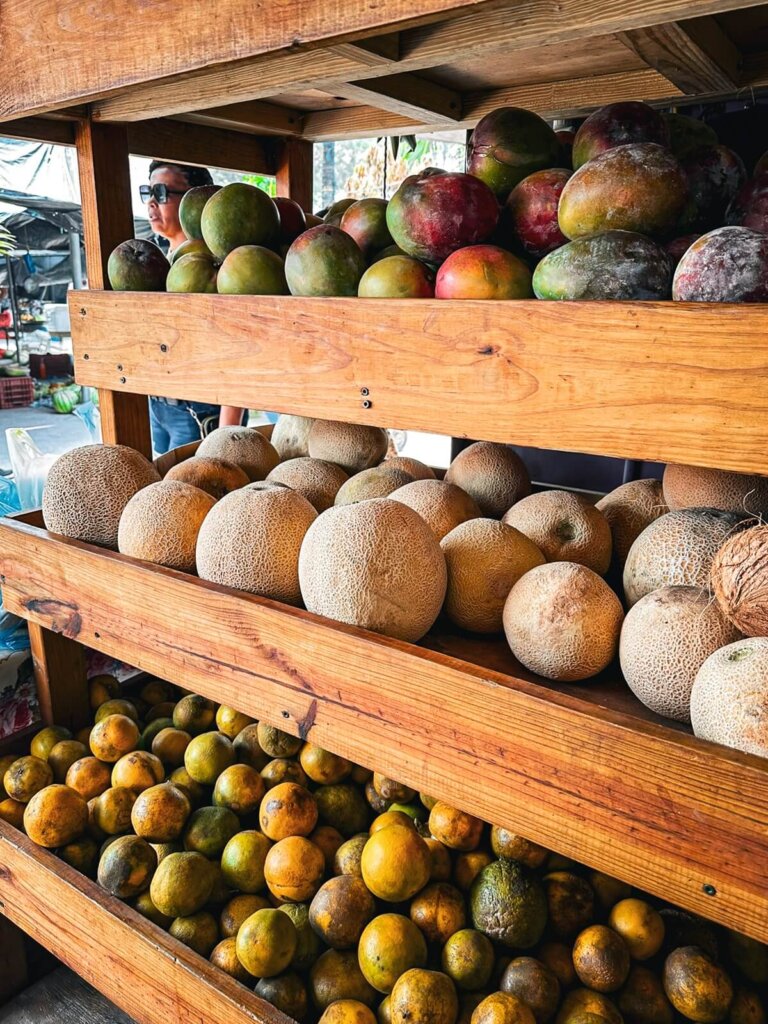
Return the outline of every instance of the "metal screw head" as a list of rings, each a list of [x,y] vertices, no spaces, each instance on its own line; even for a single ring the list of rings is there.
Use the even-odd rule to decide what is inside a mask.
[[[160,351],[164,353],[168,351],[168,345],[164,343],[160,345]]]
[[[123,365],[121,364],[117,364],[117,367],[116,367],[118,371],[122,371],[123,369]]]
[[[87,311],[85,307],[81,307],[79,311],[79,316],[84,317],[87,315]]]
[[[364,400],[361,404],[364,409],[368,409],[372,407],[372,402],[369,400]]]
[[[119,379],[119,381],[121,384],[125,384],[126,382],[126,378],[123,376],[122,375]]]
[[[362,396],[368,396],[369,394],[369,389],[366,387],[361,387],[360,392]]]
[[[707,883],[702,886],[703,892],[709,896],[713,896],[717,895],[717,891],[715,886],[711,884]]]
[[[86,360],[90,359],[89,358],[89,356],[87,353],[83,355],[83,359]]]

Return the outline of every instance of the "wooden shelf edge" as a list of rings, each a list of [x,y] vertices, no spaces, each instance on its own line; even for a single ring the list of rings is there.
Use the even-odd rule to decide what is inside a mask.
[[[199,1022],[204,1007],[206,1024],[292,1024],[291,1020],[230,977],[48,851],[40,848],[6,822],[0,819],[0,912],[141,1024],[166,1024],[170,1021]]]
[[[316,616],[52,535],[24,523],[0,522],[0,566],[5,604],[16,614],[285,729],[442,799],[673,902],[765,941],[768,937],[768,882],[762,869],[768,850],[768,774],[764,760],[699,741],[688,735],[426,649],[326,621]]]
[[[69,296],[77,378],[81,384],[141,395],[156,394],[322,417],[358,422],[555,449],[768,474],[768,454],[763,443],[768,391],[768,306],[653,303],[319,299],[155,293],[72,292]]]

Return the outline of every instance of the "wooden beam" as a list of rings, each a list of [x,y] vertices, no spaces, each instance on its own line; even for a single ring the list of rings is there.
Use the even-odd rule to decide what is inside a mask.
[[[136,317],[136,299],[129,294],[74,292],[70,297],[76,377],[84,385],[315,416],[329,415],[347,422],[456,434],[456,396],[461,396],[463,426],[476,439],[768,474],[768,453],[763,443],[768,377],[768,307],[671,303],[608,303],[519,301],[514,304],[472,301],[323,299],[177,294],[142,294],[142,317]],[[286,346],[286,324],[299,342]],[[429,402],[424,401],[423,381],[430,381]],[[359,388],[369,390],[364,408]]]
[[[562,115],[573,116],[586,113],[620,96],[624,99],[637,99],[653,103],[678,102],[681,92],[657,71],[648,69],[579,79],[472,92],[464,94],[462,116],[452,127],[471,128],[487,113],[499,106],[521,106],[547,117]],[[304,120],[304,136],[316,142],[431,131],[445,127],[445,122],[423,117],[417,120],[392,112],[380,112],[372,105],[318,111],[307,114]]]
[[[174,160],[195,165],[211,166],[238,171],[265,174],[274,173],[270,147],[257,137],[237,131],[232,131],[168,119],[158,119],[135,122],[127,125],[127,136],[129,151],[136,155],[154,158]]]
[[[764,868],[768,851],[768,775],[762,758],[696,739],[677,725],[654,720],[618,678],[568,686],[532,679],[513,659],[504,638],[467,639],[438,629],[419,647],[325,619],[309,613],[4,519],[0,524],[0,571],[8,577],[2,593],[8,610],[49,626],[56,622],[93,647],[323,747],[612,875],[763,941],[768,938],[768,880]],[[63,935],[56,908],[66,908],[66,943],[95,942],[128,960],[133,994],[148,963],[132,963],[146,932],[114,937],[49,891],[47,935]],[[158,993],[192,998],[192,990],[159,973],[163,958],[154,957],[152,981]],[[162,1021],[198,1019],[164,1005]],[[101,890],[88,901],[93,910],[112,899]],[[7,904],[22,910],[4,879]],[[254,332],[247,331],[255,366],[262,355],[253,349]],[[205,979],[206,962],[196,959],[196,976]],[[240,1021],[242,1017],[210,1015],[210,1021]],[[173,941],[158,929],[156,943]],[[45,875],[29,870],[39,886]],[[116,974],[100,968],[102,980]],[[118,902],[120,915],[133,913]]]
[[[28,117],[0,123],[0,136],[7,138],[14,138],[63,145],[74,145],[75,139],[75,131],[73,121],[53,120],[41,117]]]
[[[0,1007],[25,988],[29,982],[24,933],[0,912]],[[0,911],[4,905],[0,902]]]
[[[61,725],[74,732],[87,725],[92,719],[87,680],[87,671],[84,646],[60,632],[53,632],[34,623],[29,623],[30,644],[42,720],[47,724]]]
[[[312,212],[313,188],[313,144],[303,139],[287,139],[279,147],[277,157],[276,183],[278,196],[284,196],[293,199],[307,212]]]
[[[699,15],[707,15],[759,4],[764,0],[634,0],[631,6],[618,0],[596,4],[591,0],[561,0],[553,6],[552,0],[508,0],[503,5],[477,8],[454,19],[400,32],[398,72],[411,72],[437,66],[458,58],[472,60],[550,44],[581,41],[593,37]],[[392,74],[392,65],[383,64],[362,69],[361,62],[323,48],[303,53],[272,54],[201,68],[186,75],[169,77],[119,93],[94,105],[95,119],[122,121],[184,112],[240,101],[265,98],[290,90],[330,88],[333,83]]]
[[[738,88],[741,77],[741,54],[712,17],[680,23],[674,22],[617,33],[617,37],[634,53],[686,94],[692,95],[725,92]]]
[[[91,289],[108,289],[107,264],[110,253],[120,242],[133,237],[134,229],[131,199],[128,134],[125,126],[95,124],[89,120],[76,125],[76,138],[85,242],[87,277]],[[103,440],[107,443],[122,443],[135,448],[151,459],[152,451],[147,400],[142,396],[125,394],[109,389],[102,389],[99,396]]]
[[[343,42],[331,46],[327,49],[339,56],[343,56],[368,66],[375,67],[386,65],[394,65],[399,59],[399,33],[390,33],[385,35],[359,40],[355,43]]]
[[[208,108],[203,111],[177,115],[174,120],[256,135],[275,134],[282,137],[302,134],[303,112],[261,101],[249,101],[217,107]]]
[[[434,124],[452,125],[460,120],[462,109],[461,97],[458,92],[409,73],[405,73],[368,80],[334,84],[328,87],[331,93],[415,120],[426,120]]]

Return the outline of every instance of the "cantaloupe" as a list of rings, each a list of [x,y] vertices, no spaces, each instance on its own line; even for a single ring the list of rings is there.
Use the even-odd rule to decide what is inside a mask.
[[[374,466],[383,460],[387,452],[389,440],[387,432],[379,427],[316,419],[313,423],[309,433],[308,451],[311,457],[325,460],[340,465],[350,476]]]
[[[503,607],[509,592],[522,575],[534,567],[545,563],[546,559],[534,543],[518,530],[490,518],[474,518],[457,526],[441,540],[441,547],[445,556],[448,572],[448,583],[444,609],[451,621],[461,628],[480,633],[500,632],[503,627]]]
[[[631,608],[623,623],[619,649],[621,668],[628,686],[643,703],[657,714],[683,722],[690,722],[690,696],[696,674],[707,657],[717,649],[736,640],[740,634],[725,618],[706,589],[688,586],[664,586],[646,595]]]
[[[387,466],[400,469],[409,474],[414,480],[423,479],[435,479],[435,474],[432,468],[419,460],[407,456],[393,455],[385,460]]]
[[[118,550],[123,554],[186,572],[195,572],[195,555],[198,533],[205,518],[216,503],[216,499],[206,492],[187,483],[166,479],[143,488],[127,503],[120,520],[118,534]]]
[[[748,528],[727,540],[715,555],[711,573],[711,584],[722,613],[744,634],[750,636],[768,636],[768,525],[761,524]]]
[[[128,446],[99,444],[75,448],[61,455],[50,469],[43,494],[42,511],[46,528],[52,532],[90,543],[117,549],[120,518],[127,503],[139,490],[161,479],[157,470],[143,455]]]
[[[387,497],[400,488],[413,481],[413,477],[408,473],[395,467],[390,467],[386,461],[379,465],[356,474],[343,484],[336,496],[334,504],[339,505],[349,504],[374,498],[382,498]]]
[[[546,490],[523,498],[508,510],[501,521],[518,529],[533,541],[549,561],[566,561],[585,565],[600,574],[604,574],[610,566],[612,543],[611,531],[607,521],[600,511],[583,496],[560,490]]]
[[[198,573],[202,579],[295,605],[301,602],[298,573],[299,552],[306,532],[317,516],[316,510],[303,495],[283,485],[266,481],[249,485],[222,498],[209,513],[199,533],[196,552]]]
[[[301,494],[321,513],[332,506],[339,489],[349,478],[345,470],[333,463],[308,457],[296,457],[281,463],[268,474],[267,481],[286,485]]]
[[[433,531],[415,511],[400,503],[387,498],[334,507],[319,516],[309,529],[302,545],[299,561],[299,575],[303,599],[309,610],[323,616],[412,642],[422,638],[437,618],[445,596],[447,580],[445,559]]]
[[[743,474],[708,468],[675,464],[668,464],[665,469],[663,477],[663,488],[666,501],[671,510],[684,508],[707,507],[738,512],[744,515],[763,516],[768,515],[768,477],[751,474]]]
[[[503,609],[504,632],[513,654],[529,670],[547,678],[562,681],[575,681],[587,679],[602,671],[612,661],[617,648],[623,615],[621,603],[606,582],[592,570],[580,564],[565,562],[553,562],[533,568],[513,586]]]
[[[768,758],[768,637],[752,637],[735,642],[712,653],[700,668],[695,680],[691,696],[691,721],[696,736]]]
[[[308,456],[308,443],[309,433],[313,423],[313,418],[296,415],[281,414],[275,425],[270,439],[273,446],[277,451],[282,461]]]
[[[471,519],[481,517],[481,510],[472,497],[456,485],[440,480],[417,480],[407,484],[391,493],[390,498],[411,508],[418,513],[431,528],[439,541],[458,525]]]
[[[655,520],[643,531],[630,548],[624,568],[623,583],[627,604],[631,606],[648,593],[666,585],[687,585],[709,588],[712,563],[717,551],[728,538],[748,525],[742,514],[714,509],[697,508],[672,511]]]
[[[522,498],[530,494],[530,477],[522,459],[510,446],[488,442],[476,442],[460,452],[452,462],[446,473],[445,480],[462,488],[473,497],[484,516],[499,518],[513,505]]]
[[[263,480],[281,459],[276,450],[260,431],[254,428],[235,426],[218,427],[201,441],[194,457],[216,458],[231,462],[240,467],[251,481]]]
[[[226,494],[248,484],[249,478],[243,469],[231,462],[216,458],[194,457],[177,464],[166,473],[164,480],[183,482],[201,489],[218,500]]]
[[[669,510],[664,498],[661,481],[654,479],[641,479],[628,482],[619,486],[599,500],[595,506],[608,521],[612,536],[613,556],[622,566],[626,560],[631,545],[647,526]]]

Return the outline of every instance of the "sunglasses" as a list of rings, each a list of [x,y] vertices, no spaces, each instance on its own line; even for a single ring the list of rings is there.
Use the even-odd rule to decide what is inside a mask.
[[[144,203],[148,203],[150,198],[154,198],[158,204],[166,204],[170,195],[177,195],[181,196],[185,194],[186,190],[174,190],[169,188],[164,184],[161,183],[152,185],[140,185],[139,192],[141,198]]]

